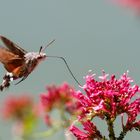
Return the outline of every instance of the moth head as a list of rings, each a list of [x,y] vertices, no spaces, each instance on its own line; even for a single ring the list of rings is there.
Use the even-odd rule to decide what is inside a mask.
[[[36,58],[40,61],[44,60],[46,57],[46,53],[43,53],[42,50],[43,47],[41,45],[39,52],[39,53]]]
[[[42,46],[40,47],[39,52],[39,53],[36,58],[37,58],[38,61],[42,61],[43,60],[47,57],[45,53],[44,52],[46,48],[52,44],[55,40],[52,40],[48,45],[43,48]]]

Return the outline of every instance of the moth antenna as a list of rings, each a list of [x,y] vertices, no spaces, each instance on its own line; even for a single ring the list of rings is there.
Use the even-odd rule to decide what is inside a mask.
[[[39,50],[39,55],[42,51],[43,47],[41,46]]]
[[[53,40],[47,44],[48,45],[43,48],[40,48],[42,53],[43,52],[44,52],[46,48],[50,46],[55,40],[56,39]]]
[[[79,86],[82,86],[78,80],[76,78],[72,72],[67,62],[64,57],[58,56],[46,56],[49,57],[54,58],[58,58],[64,61],[65,64],[69,72],[73,78]]]

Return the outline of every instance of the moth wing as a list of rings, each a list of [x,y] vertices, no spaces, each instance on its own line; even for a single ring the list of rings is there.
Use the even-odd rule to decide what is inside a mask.
[[[7,38],[3,36],[0,36],[0,38],[7,48],[13,53],[20,56],[21,57],[23,57],[27,52],[27,51],[23,49],[13,42]]]
[[[4,66],[8,72],[12,72],[15,68],[23,64],[24,60],[23,62],[23,58],[21,58],[17,55],[14,54],[7,49],[5,48],[0,48],[0,62],[3,63]]]
[[[19,56],[14,54],[15,53],[10,52],[8,49],[0,47],[0,62],[4,63],[2,64],[6,63],[12,59],[19,58]]]
[[[15,69],[19,67],[22,67],[23,65],[23,60],[20,58],[14,58],[16,59],[11,59],[9,62],[4,64],[5,69],[9,72],[14,72]]]

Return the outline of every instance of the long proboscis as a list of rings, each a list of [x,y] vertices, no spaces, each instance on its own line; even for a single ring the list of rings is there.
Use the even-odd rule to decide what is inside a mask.
[[[79,86],[82,86],[78,80],[76,78],[72,72],[67,62],[64,57],[58,56],[48,56],[46,57],[57,58],[63,60],[69,72]]]

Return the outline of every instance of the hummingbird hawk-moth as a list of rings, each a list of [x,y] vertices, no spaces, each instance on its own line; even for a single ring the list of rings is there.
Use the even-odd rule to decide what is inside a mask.
[[[3,36],[0,36],[0,39],[7,48],[3,47],[0,47],[0,61],[4,66],[7,71],[8,72],[4,75],[2,84],[0,85],[0,89],[1,91],[5,88],[10,86],[10,82],[17,79],[22,78],[17,84],[18,84],[22,81],[26,79],[28,76],[35,68],[40,62],[46,58],[46,54],[43,51],[45,48],[40,47],[40,48],[39,52],[28,52],[7,38]],[[47,45],[48,47],[54,40]]]
[[[51,44],[56,40],[53,40],[45,47],[44,48],[41,46],[39,51],[37,52],[28,52],[7,38],[3,36],[0,36],[0,39],[7,48],[0,46],[0,61],[4,66],[7,71],[8,72],[4,75],[2,85],[1,83],[0,88],[1,92],[4,88],[6,88],[10,86],[10,82],[14,80],[21,78],[21,80],[20,81],[16,83],[16,85],[18,84],[27,78],[28,76],[36,67],[41,61],[45,60],[46,57],[50,57],[59,58],[63,60],[67,67],[70,73],[76,82],[77,82],[79,86],[80,84],[73,74],[68,65],[66,61],[63,57],[57,56],[47,56],[45,52],[44,54],[44,50]]]

